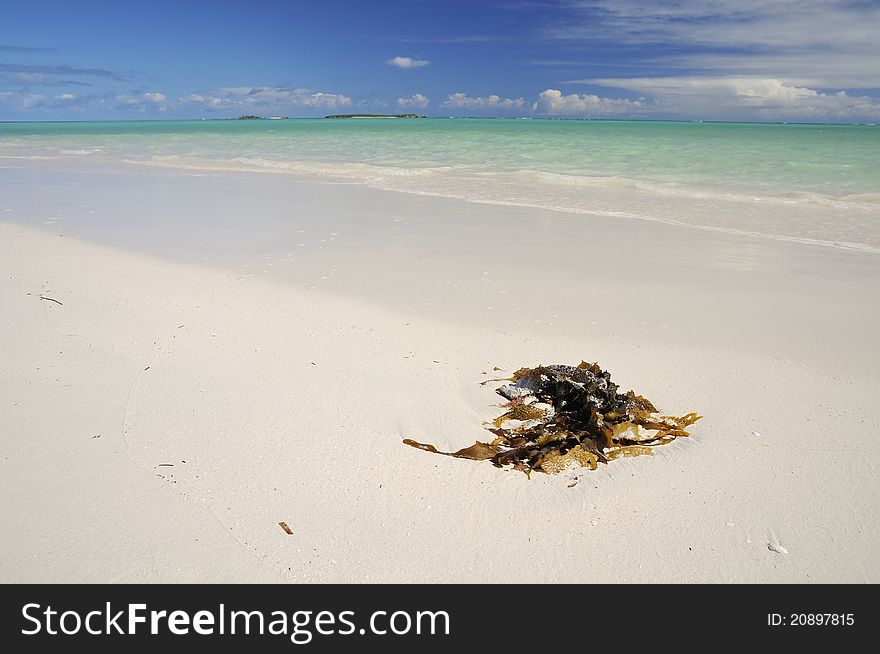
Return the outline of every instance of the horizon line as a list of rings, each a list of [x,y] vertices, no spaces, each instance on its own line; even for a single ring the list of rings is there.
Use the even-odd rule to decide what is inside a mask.
[[[600,118],[565,116],[482,116],[478,115],[462,116],[435,116],[425,115],[408,120],[532,120],[590,122],[643,122],[662,123],[666,122],[698,124],[792,125],[855,126],[877,126],[877,123],[857,122],[824,122],[773,120],[759,121],[737,120],[662,118],[624,118],[604,117]],[[71,119],[49,120],[12,120],[0,119],[0,125],[9,124],[131,123],[194,122],[238,121],[251,123],[256,121],[251,120],[243,121],[239,115],[230,117],[194,118],[130,118],[77,120]],[[329,116],[287,116],[280,118],[258,117],[258,121],[264,121],[276,123],[280,120],[327,120]]]

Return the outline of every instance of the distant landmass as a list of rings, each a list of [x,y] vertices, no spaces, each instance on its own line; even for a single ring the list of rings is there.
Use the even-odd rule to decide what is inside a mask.
[[[357,118],[426,118],[426,116],[416,114],[408,113],[406,114],[338,114],[325,116],[325,118],[330,119]]]
[[[272,116],[268,118],[265,118],[261,116],[253,115],[242,115],[235,119],[238,120],[283,120],[289,118],[286,116]]]

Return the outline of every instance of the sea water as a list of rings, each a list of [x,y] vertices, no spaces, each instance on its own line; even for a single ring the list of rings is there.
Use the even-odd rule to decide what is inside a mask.
[[[576,214],[598,214],[626,219],[658,220],[689,226],[880,252],[880,127],[872,125],[767,124],[684,122],[519,119],[431,119],[319,119],[0,123],[0,167],[24,161],[83,160],[112,162],[120,165],[314,176],[403,192],[457,197],[472,201],[549,208]]]

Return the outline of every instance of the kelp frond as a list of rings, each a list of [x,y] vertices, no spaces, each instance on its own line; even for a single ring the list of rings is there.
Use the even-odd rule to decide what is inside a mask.
[[[534,471],[553,473],[574,465],[596,469],[598,464],[619,458],[652,454],[652,448],[689,435],[687,428],[702,417],[692,412],[680,417],[660,416],[651,401],[631,391],[620,393],[608,374],[596,364],[582,361],[578,366],[554,365],[518,369],[510,378],[493,380],[513,382],[495,390],[508,400],[503,414],[485,426],[496,438],[489,443],[480,442],[456,452],[440,452],[432,445],[405,438],[404,444],[433,453],[479,461],[488,460],[498,467],[511,466],[528,474]]]

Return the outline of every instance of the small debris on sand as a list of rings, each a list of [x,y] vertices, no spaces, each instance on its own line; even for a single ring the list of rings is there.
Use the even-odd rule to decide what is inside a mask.
[[[778,543],[770,541],[767,546],[770,551],[781,554],[789,554],[788,550],[782,546]]]
[[[280,527],[284,530],[285,533],[289,535],[293,535],[293,531],[290,528],[284,521],[278,523]]]

